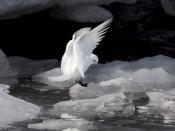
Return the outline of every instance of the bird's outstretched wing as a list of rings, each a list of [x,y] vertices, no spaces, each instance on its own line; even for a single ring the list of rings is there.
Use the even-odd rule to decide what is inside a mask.
[[[73,34],[73,40],[75,40],[79,37],[84,35],[88,33],[91,29],[90,27],[85,27],[87,28],[83,28],[77,31]]]
[[[74,47],[75,46],[81,50],[79,51],[81,51],[85,54],[89,55],[92,54],[93,51],[102,39],[104,38],[107,31],[113,19],[112,18],[108,20],[101,24],[95,28],[91,30],[84,35],[82,35],[78,38],[77,39],[74,43]]]
[[[99,43],[104,37],[112,21],[112,18],[108,20],[101,24],[95,28],[91,30],[85,34],[78,37],[74,42],[73,47],[73,51],[74,57],[76,60],[77,65],[79,70],[82,77],[84,77],[84,73],[90,65],[89,66],[87,62],[88,60],[86,59],[89,59],[91,54],[92,54],[93,50],[96,48]]]

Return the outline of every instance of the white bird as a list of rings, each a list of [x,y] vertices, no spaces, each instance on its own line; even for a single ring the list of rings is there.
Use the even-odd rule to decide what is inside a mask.
[[[91,28],[89,27],[83,28],[79,30],[73,34],[72,40],[69,41],[66,47],[66,49],[61,61],[61,71],[63,75],[64,76],[53,76],[48,78],[50,79],[48,80],[57,82],[58,81],[71,80],[75,82],[79,81],[84,78],[85,78],[85,73],[89,67],[93,64],[97,64],[98,63],[98,59],[97,55],[93,54],[92,54],[94,49],[96,48],[104,37],[112,21],[112,18],[97,26],[97,27],[91,30]]]

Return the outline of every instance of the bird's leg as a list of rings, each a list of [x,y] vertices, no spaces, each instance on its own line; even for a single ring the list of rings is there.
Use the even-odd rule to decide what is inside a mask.
[[[83,83],[80,79],[79,84],[82,86],[87,87],[89,85],[87,84]]]

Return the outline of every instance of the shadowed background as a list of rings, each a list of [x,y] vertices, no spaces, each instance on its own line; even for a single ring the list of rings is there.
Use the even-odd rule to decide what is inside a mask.
[[[95,51],[95,52],[100,58],[100,62],[111,61],[115,59],[129,60],[133,60],[147,56],[151,56],[159,54],[169,55],[167,56],[175,57],[175,16],[166,15],[158,0],[144,1],[146,0],[140,0],[135,4],[127,5],[116,2],[107,6],[102,6],[111,12],[114,16],[114,20],[108,33],[101,43]],[[72,38],[72,34],[77,30],[81,28],[89,26],[94,27],[100,23],[86,23],[74,22],[67,20],[60,20],[50,16],[51,8],[35,13],[29,14],[13,19],[1,20],[0,23],[1,48],[6,54],[11,56],[18,55],[26,57],[35,59],[39,59],[56,58],[61,59],[65,49],[67,42]]]

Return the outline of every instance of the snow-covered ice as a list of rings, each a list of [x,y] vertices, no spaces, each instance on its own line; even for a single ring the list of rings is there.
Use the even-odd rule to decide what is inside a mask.
[[[52,120],[48,120],[41,122],[43,123],[29,124],[28,127],[29,128],[42,130],[41,129],[53,130],[57,130],[58,131],[58,130],[71,131],[81,131],[81,130],[85,131],[91,128],[93,128],[93,123],[89,121],[82,119],[71,120],[69,119],[50,119]]]
[[[114,94],[104,95],[103,96],[96,98],[92,99],[76,100],[72,101],[72,100],[60,102],[54,105],[53,110],[52,108],[49,112],[50,114],[55,116],[59,116],[64,113],[68,114],[82,118],[104,117],[125,116],[129,116],[133,114],[135,110],[135,107],[133,106],[131,101],[122,93],[118,93]]]
[[[175,59],[166,56],[160,55],[152,57],[146,57],[139,60],[130,62],[116,61],[109,63],[101,65],[101,64],[94,66],[87,72],[87,76],[85,80],[87,82],[99,82],[120,77],[130,78],[135,82],[143,83],[148,84],[152,84],[168,83],[174,83],[175,77],[174,78],[175,70],[174,68],[175,64]]]
[[[5,85],[0,85],[0,128],[5,128],[9,127],[11,123],[22,121],[29,119],[31,119],[40,113],[40,109],[39,107],[35,105],[25,101],[12,96],[8,94],[7,94],[9,86]]]
[[[11,56],[13,57],[8,57],[9,62],[11,66],[12,69],[13,67],[13,71],[14,70],[18,73],[18,77],[21,78],[26,78],[31,77],[31,76],[39,73],[44,72],[48,70],[52,69],[58,66],[59,66],[59,62],[55,59],[45,60],[33,60],[25,58],[18,56]]]

